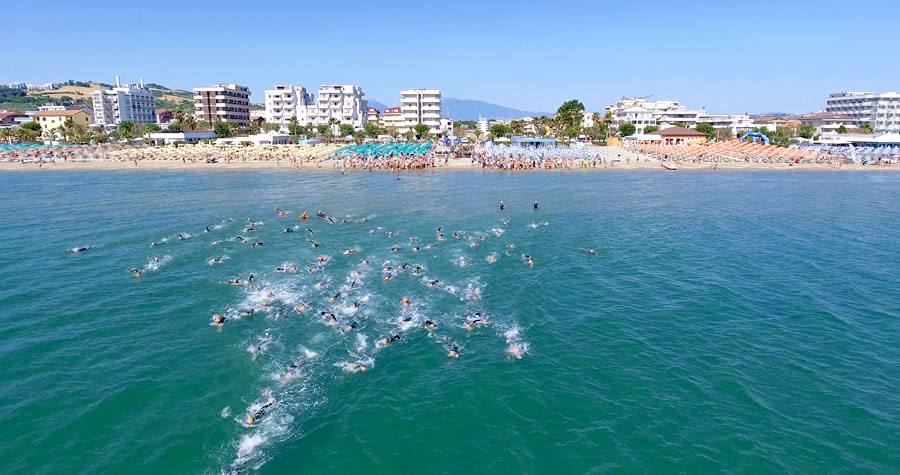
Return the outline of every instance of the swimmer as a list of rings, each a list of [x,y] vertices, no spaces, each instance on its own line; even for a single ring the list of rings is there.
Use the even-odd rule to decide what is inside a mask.
[[[357,253],[360,250],[356,248],[348,248],[343,251],[344,256],[345,255],[348,255]]]
[[[446,239],[444,235],[442,234],[438,234],[436,237],[437,240],[440,241],[444,241]]]
[[[140,279],[142,276],[143,272],[140,270],[136,268],[133,268],[128,271],[132,273],[136,279]]]
[[[538,210],[539,208],[539,203],[536,201],[534,201],[533,204],[533,208],[534,210]]]
[[[292,363],[289,367],[287,372],[278,377],[282,384],[285,384],[293,378],[299,371],[299,363]]]
[[[506,351],[507,356],[511,358],[522,359],[525,353],[525,347],[521,344],[516,343],[509,345]]]
[[[252,308],[248,308],[250,309],[244,310],[239,314],[243,317],[249,317],[253,315],[254,311],[254,309]]]
[[[335,302],[341,297],[341,293],[339,292],[337,292],[337,293],[331,296],[330,299],[331,302]]]
[[[209,264],[218,264],[222,262],[222,256],[218,256],[218,257],[215,256],[209,259]],[[155,258],[157,263],[159,262],[159,258]]]
[[[501,211],[505,209],[505,204],[502,200],[498,203],[498,207]]]
[[[390,252],[395,253],[396,253],[401,249],[397,246],[393,246],[390,248]]]
[[[315,288],[319,290],[324,289],[327,284],[323,281],[322,281],[315,283]]]
[[[150,247],[153,248],[157,247],[159,244],[157,242],[153,241],[150,243]]]
[[[215,240],[210,243],[211,246],[217,246],[221,244],[223,242],[220,240]]]
[[[384,282],[387,282],[393,279],[393,275],[389,273],[385,273],[383,277]]]
[[[406,307],[407,307],[410,305],[410,301],[408,297],[404,296],[401,300],[401,304]]]
[[[293,233],[294,231],[294,229],[289,227],[283,229],[282,233]]]
[[[299,219],[304,220],[308,220],[309,218],[309,216],[307,212],[304,212],[299,215]]]
[[[421,273],[423,269],[421,267],[417,265],[414,269],[412,275],[417,276],[419,276]]]
[[[324,264],[328,263],[329,259],[328,256],[319,256],[317,259],[318,264]]]
[[[307,308],[306,305],[302,304],[301,304],[294,307],[294,312],[298,314],[305,312]]]
[[[419,246],[415,246],[411,249],[412,251],[412,252],[416,253],[420,251],[420,247]]]
[[[77,247],[72,249],[71,251],[74,253],[81,253],[92,249],[92,247],[90,246],[83,246],[81,247]]]
[[[241,285],[241,281],[239,279],[235,278],[231,278],[228,280],[228,284],[231,285],[236,286]]]
[[[210,233],[211,231],[209,227],[207,225],[204,229],[204,233]]]
[[[431,288],[432,288],[438,285],[441,282],[438,280],[428,281],[428,287]]]
[[[317,248],[320,246],[319,243],[316,242],[311,240],[308,240],[312,248]]]
[[[253,248],[257,248],[262,247],[264,246],[264,242],[260,241],[256,241],[258,242],[254,242],[251,246]]]
[[[523,257],[524,261],[527,265],[532,266],[534,265],[534,260],[528,255],[524,255]]]
[[[464,322],[464,327],[469,330],[471,330],[477,325],[485,326],[489,324],[489,322],[481,313],[477,312],[473,316],[474,318],[469,318],[465,324]]]
[[[271,408],[276,404],[276,400],[272,399],[258,409],[253,415],[248,415],[246,421],[248,425],[253,425],[270,412]]]
[[[260,306],[263,308],[268,308],[269,304],[267,301],[262,301],[261,303],[260,301]]]
[[[368,259],[362,259],[361,264],[364,265],[369,265],[370,263]]]
[[[252,284],[254,280],[255,276],[252,272],[251,274],[249,274],[247,281],[248,284]]]
[[[347,332],[352,331],[357,328],[357,324],[358,325],[356,321],[352,321],[351,323],[345,325],[344,327],[344,331]]]
[[[497,261],[498,256],[496,252],[493,252],[487,256],[486,259],[488,263],[493,263]]]
[[[450,347],[448,352],[447,355],[449,358],[458,359],[460,355],[459,354],[459,347],[454,342]]]
[[[596,256],[597,254],[595,249],[591,248],[587,248],[583,250],[589,255],[592,256]]]
[[[179,232],[176,236],[177,239],[180,240],[185,240],[187,239],[184,234],[180,233]]]
[[[213,323],[218,326],[222,326],[225,322],[225,320],[222,316],[221,314],[214,314],[213,319]]]
[[[356,362],[349,362],[345,367],[347,371],[352,372],[364,372],[368,369],[367,368],[366,366],[360,363]]]
[[[246,239],[241,236],[235,236],[235,240],[241,243],[245,243],[246,241]]]
[[[453,237],[456,241],[457,240],[461,239],[461,236],[459,232],[455,232],[453,233]]]
[[[389,338],[383,338],[380,342],[384,345],[388,345],[393,343],[397,341],[401,338],[399,334],[395,334],[395,335]]]
[[[424,328],[429,331],[433,331],[437,329],[437,324],[434,322],[430,320],[426,320],[424,324]]]

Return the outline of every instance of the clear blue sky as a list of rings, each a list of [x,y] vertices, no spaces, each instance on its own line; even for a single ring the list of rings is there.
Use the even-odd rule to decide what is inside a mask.
[[[112,81],[117,73],[126,81],[143,80],[181,88],[231,81],[250,86],[254,101],[261,102],[263,90],[277,83],[299,83],[313,89],[324,83],[361,84],[368,97],[393,105],[404,88],[437,87],[448,97],[478,99],[528,110],[554,111],[564,99],[579,98],[594,111],[624,95],[652,95],[657,99],[676,99],[686,105],[724,113],[783,111],[800,112],[822,109],[827,93],[842,90],[900,90],[900,40],[897,35],[900,0],[821,1],[797,0],[739,2],[715,1],[518,1],[496,0],[417,1],[257,2],[182,0],[95,2],[22,0],[3,2],[6,43],[0,61],[0,82],[45,82],[71,79]]]

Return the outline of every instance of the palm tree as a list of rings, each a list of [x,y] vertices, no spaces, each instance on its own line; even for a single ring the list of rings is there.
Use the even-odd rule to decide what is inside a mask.
[[[191,131],[197,130],[196,129],[197,125],[197,121],[195,117],[193,115],[189,115],[183,119],[184,127]]]

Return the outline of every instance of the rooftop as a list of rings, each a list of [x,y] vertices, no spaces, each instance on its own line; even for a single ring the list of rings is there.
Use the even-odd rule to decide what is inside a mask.
[[[50,117],[65,116],[69,117],[77,115],[79,113],[87,113],[83,110],[79,109],[73,109],[69,110],[47,110],[35,112],[32,117]]]
[[[662,137],[705,137],[706,134],[695,129],[675,127],[671,127],[663,130],[657,131],[656,134]]]

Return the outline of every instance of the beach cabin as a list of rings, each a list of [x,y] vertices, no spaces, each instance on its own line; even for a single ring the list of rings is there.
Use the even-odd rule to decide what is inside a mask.
[[[525,147],[537,148],[541,148],[545,147],[550,148],[554,148],[557,142],[555,138],[551,138],[543,137],[539,138],[531,137],[521,137],[517,136],[511,138],[510,142],[514,145]]]
[[[697,145],[707,143],[707,138],[706,134],[695,129],[675,127],[671,127],[659,131],[654,134],[659,136],[663,144],[668,145]]]

